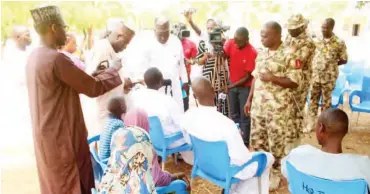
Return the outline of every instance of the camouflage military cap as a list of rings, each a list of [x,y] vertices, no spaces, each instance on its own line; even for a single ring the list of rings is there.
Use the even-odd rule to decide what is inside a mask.
[[[296,29],[305,25],[308,24],[308,20],[307,20],[300,14],[296,14],[291,16],[290,17],[288,20],[287,26],[286,24],[287,29]]]
[[[59,9],[59,7],[52,5],[47,5],[45,6],[41,6],[34,9],[30,10],[34,23],[34,25],[47,24],[56,23],[64,26],[65,24]]]

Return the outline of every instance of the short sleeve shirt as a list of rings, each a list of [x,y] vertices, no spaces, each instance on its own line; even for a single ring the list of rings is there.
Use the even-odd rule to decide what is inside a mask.
[[[185,38],[181,42],[183,47],[184,55],[185,59],[189,59],[194,58],[197,56],[197,48],[195,43],[190,40],[189,40]],[[186,66],[187,72],[189,76],[191,72],[191,65],[189,64],[185,64]]]
[[[235,43],[234,39],[232,39],[227,42],[226,43],[224,47],[225,55],[229,57],[230,61],[229,66],[230,76],[230,80],[232,83],[236,83],[246,75],[247,72],[252,73],[255,67],[255,60],[257,56],[257,52],[254,47],[250,44],[247,44],[243,49],[239,49]],[[252,78],[248,80],[243,84],[243,87],[250,87],[252,82]]]
[[[258,55],[256,59],[256,67],[252,74],[255,80],[254,88],[254,92],[251,110],[251,115],[265,116],[267,112],[281,114],[288,113],[293,104],[292,94],[292,89],[282,87],[278,85],[274,84],[270,82],[264,82],[260,80],[259,74],[267,70],[271,72],[274,76],[282,77],[286,77],[295,83],[299,84],[302,76],[302,71],[301,67],[292,56],[290,49],[286,48],[282,43],[281,45],[276,51],[272,52],[268,50],[261,51]]]
[[[312,79],[316,82],[325,83],[335,81],[339,73],[338,68],[338,62],[341,60],[346,60],[348,59],[346,46],[344,41],[340,40],[335,34],[329,39],[320,38],[315,42],[316,48],[315,55],[313,61],[313,75]]]

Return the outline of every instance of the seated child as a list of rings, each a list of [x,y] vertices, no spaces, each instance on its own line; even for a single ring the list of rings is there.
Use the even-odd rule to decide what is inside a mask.
[[[101,160],[104,160],[110,157],[111,150],[110,149],[111,141],[113,133],[118,129],[124,127],[124,123],[122,119],[127,110],[125,100],[123,96],[116,96],[112,98],[111,98],[108,104],[107,108],[109,112],[109,114],[105,125],[104,130],[100,137],[99,148],[99,156]]]

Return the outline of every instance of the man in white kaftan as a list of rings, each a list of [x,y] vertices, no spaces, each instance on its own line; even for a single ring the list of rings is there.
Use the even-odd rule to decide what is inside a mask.
[[[86,73],[90,74],[99,69],[103,69],[108,67],[113,60],[119,60],[119,55],[118,53],[124,50],[131,40],[135,33],[134,31],[133,31],[121,22],[116,24],[116,28],[112,30],[110,34],[107,38],[97,41],[94,45],[91,51],[91,57],[88,64],[86,68]],[[98,117],[91,117],[93,118],[97,118],[98,123],[97,127],[99,128],[94,127],[93,121],[87,123],[91,124],[88,128],[93,128],[93,132],[98,132],[103,131],[104,123],[108,115],[107,105],[110,99],[111,98],[116,95],[123,95],[123,85],[118,86],[110,91],[96,98],[97,108],[96,112]],[[122,77],[124,69],[123,67],[119,73]],[[85,97],[83,101],[89,101]],[[84,107],[87,107],[87,104],[85,103]]]
[[[217,110],[214,104],[214,91],[209,80],[203,77],[199,77],[192,81],[192,87],[195,97],[198,102],[198,107],[188,110],[185,114],[180,124],[184,134],[185,140],[191,144],[189,134],[205,141],[222,141],[226,142],[228,149],[228,153],[230,158],[231,164],[239,166],[243,165],[252,158],[254,152],[250,152],[245,145],[238,129],[235,123],[230,119],[219,112]],[[247,193],[254,194],[258,193],[258,178],[251,178],[255,175],[257,168],[257,163],[252,163],[234,176],[237,178],[243,180],[239,183],[232,185],[230,193],[234,193],[247,194]],[[266,168],[261,177],[261,194],[269,194],[269,172],[274,159],[271,153],[265,153],[267,156],[267,163]]]
[[[184,84],[183,88],[188,87],[188,80],[187,73],[185,65],[182,45],[180,40],[175,36],[170,33],[169,23],[168,19],[162,17],[158,17],[155,21],[156,25],[154,33],[149,34],[145,43],[141,48],[143,50],[139,59],[135,62],[136,66],[134,75],[130,79],[134,82],[136,82],[143,79],[144,72],[151,67],[156,67],[162,72],[164,79],[170,79],[172,87],[168,87],[167,91],[167,95],[171,95],[170,92],[172,88],[173,97],[176,101],[180,107],[184,107],[183,104],[182,89],[180,81],[180,78]],[[165,87],[162,87],[159,91],[165,93]]]

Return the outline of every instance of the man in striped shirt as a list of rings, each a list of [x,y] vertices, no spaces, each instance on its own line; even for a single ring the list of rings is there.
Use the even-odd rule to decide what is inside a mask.
[[[109,159],[111,150],[110,149],[111,139],[114,132],[120,128],[124,128],[124,124],[122,119],[124,114],[126,113],[127,109],[125,100],[123,96],[116,96],[112,98],[111,98],[108,104],[107,108],[109,112],[108,118],[104,127],[104,130],[100,138],[99,147],[99,153],[98,153],[101,160]]]

